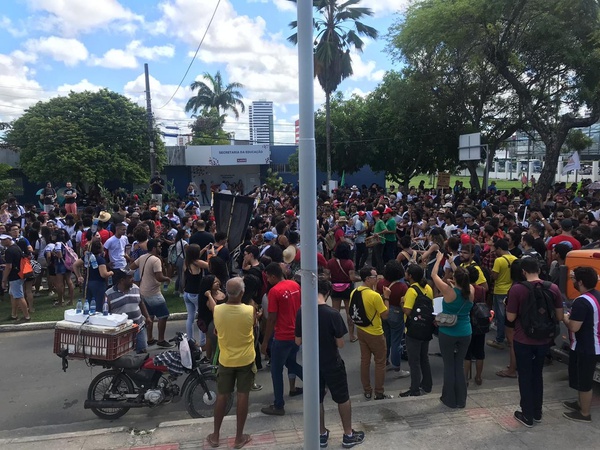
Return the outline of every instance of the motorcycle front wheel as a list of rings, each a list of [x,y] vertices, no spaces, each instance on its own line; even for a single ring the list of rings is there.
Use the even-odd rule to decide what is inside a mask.
[[[109,396],[130,394],[134,394],[134,387],[131,380],[120,372],[116,370],[110,370],[101,373],[92,380],[88,390],[88,400],[94,401],[109,400]],[[100,418],[108,420],[114,420],[126,414],[130,408],[125,407],[121,408],[90,408],[92,412]]]
[[[212,417],[214,414],[214,407],[217,397],[217,379],[215,374],[206,374],[191,381],[186,394],[186,408],[191,417],[196,418],[201,418]],[[231,409],[233,402],[233,395],[230,395],[226,406],[225,415],[227,415]]]

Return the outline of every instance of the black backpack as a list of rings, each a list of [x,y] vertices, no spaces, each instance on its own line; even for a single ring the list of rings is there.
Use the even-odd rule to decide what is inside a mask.
[[[377,313],[370,319],[367,316],[361,291],[358,288],[352,293],[349,305],[349,314],[351,319],[355,325],[362,327],[367,327],[372,325],[372,321]]]
[[[522,328],[526,335],[531,338],[540,340],[549,339],[553,339],[559,335],[560,331],[555,309],[554,300],[554,295],[550,289],[552,283],[548,281],[544,281],[540,283],[531,283],[526,281],[520,283],[529,290],[529,298],[521,306],[518,317]]]
[[[407,330],[406,335],[417,340],[426,341],[431,340],[434,329],[433,301],[423,293],[420,289],[415,286],[409,286],[416,291],[417,295],[415,302],[410,314],[407,318],[406,324]]]
[[[474,303],[470,313],[470,317],[472,329],[472,333],[476,335],[480,335],[488,333],[490,329],[490,324],[491,312],[489,306],[484,302],[477,302],[479,303]]]

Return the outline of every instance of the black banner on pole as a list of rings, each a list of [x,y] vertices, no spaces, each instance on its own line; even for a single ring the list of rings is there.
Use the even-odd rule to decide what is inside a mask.
[[[245,234],[249,224],[254,206],[255,199],[250,197],[241,196],[237,196],[226,194],[216,193],[213,197],[213,204],[217,231],[226,233],[228,237],[228,248],[232,251],[244,241]]]

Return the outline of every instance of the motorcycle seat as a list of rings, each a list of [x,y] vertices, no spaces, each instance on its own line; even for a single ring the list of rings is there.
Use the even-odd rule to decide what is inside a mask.
[[[149,354],[129,354],[121,357],[115,360],[112,365],[117,368],[126,369],[137,369],[141,367],[145,361],[149,358]]]

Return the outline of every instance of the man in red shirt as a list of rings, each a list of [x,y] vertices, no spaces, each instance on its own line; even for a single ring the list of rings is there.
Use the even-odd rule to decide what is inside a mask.
[[[576,239],[575,239],[571,233],[572,227],[573,225],[571,219],[563,219],[560,223],[561,234],[555,236],[550,239],[547,245],[547,249],[551,251],[555,245],[559,243],[564,242],[571,244],[572,250],[577,250],[581,249],[581,243]],[[552,252],[546,252],[549,254]]]
[[[261,409],[264,414],[271,415],[285,415],[283,393],[284,386],[283,377],[283,368],[287,366],[290,383],[290,397],[302,394],[302,388],[295,387],[295,377],[302,379],[302,367],[296,361],[296,356],[299,348],[295,341],[295,325],[297,313],[301,305],[301,295],[300,286],[294,281],[285,279],[281,265],[277,263],[271,263],[265,267],[266,281],[271,287],[268,293],[268,314],[266,330],[261,348],[261,353],[266,354],[269,341],[273,338],[271,346],[271,373],[274,395],[274,403]]]

